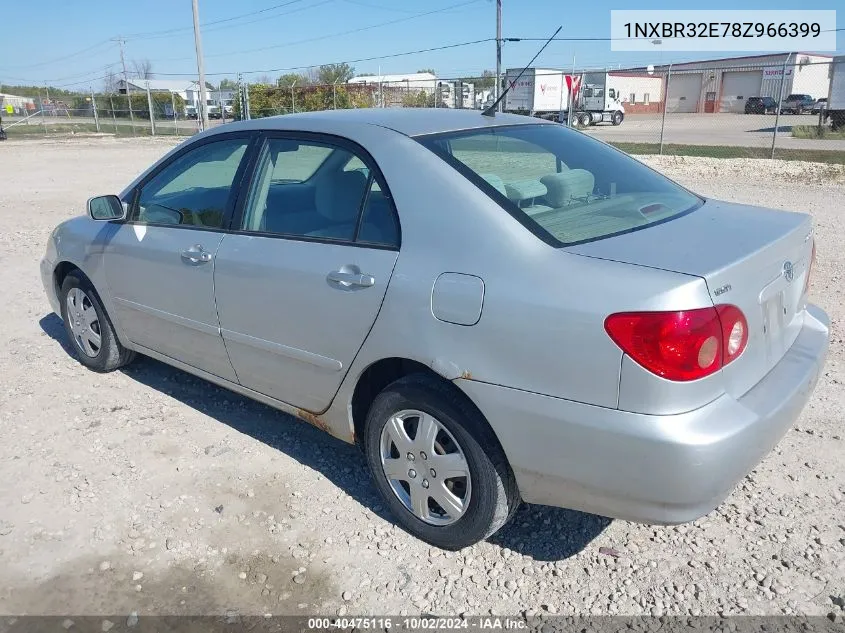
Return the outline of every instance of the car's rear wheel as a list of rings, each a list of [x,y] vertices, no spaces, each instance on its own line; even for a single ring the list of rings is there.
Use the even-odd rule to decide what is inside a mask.
[[[103,372],[111,371],[127,364],[135,358],[135,352],[127,349],[118,341],[111,322],[93,286],[87,278],[77,271],[72,271],[64,279],[60,292],[61,314],[66,331],[81,363],[94,371]]]
[[[501,448],[480,413],[453,385],[423,374],[415,374],[401,379],[388,386],[376,397],[367,415],[364,443],[368,463],[376,485],[400,525],[416,537],[442,549],[457,550],[487,538],[498,530],[510,519],[520,502],[515,480]]]

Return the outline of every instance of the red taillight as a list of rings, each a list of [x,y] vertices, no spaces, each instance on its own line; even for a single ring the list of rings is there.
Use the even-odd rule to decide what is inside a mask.
[[[670,380],[689,381],[701,378],[713,373],[739,356],[747,345],[748,331],[746,319],[739,309],[729,304],[716,307],[672,312],[637,312],[613,314],[605,320],[605,329],[617,345],[636,362],[653,373]]]
[[[805,281],[804,294],[806,294],[809,292],[809,288],[811,276],[816,259],[816,246],[814,238],[813,240],[810,260]]]

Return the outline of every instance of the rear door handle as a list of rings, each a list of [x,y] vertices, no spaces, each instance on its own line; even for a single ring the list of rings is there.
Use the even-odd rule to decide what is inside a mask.
[[[367,274],[347,272],[340,270],[330,272],[327,276],[328,280],[347,288],[352,286],[363,287],[370,287],[375,284],[375,280],[373,276]]]
[[[212,255],[210,252],[204,251],[202,245],[197,244],[181,252],[181,256],[184,261],[193,265],[197,265],[207,263],[211,261]]]

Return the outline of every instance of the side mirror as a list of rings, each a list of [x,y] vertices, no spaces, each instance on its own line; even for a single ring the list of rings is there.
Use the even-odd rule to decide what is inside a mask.
[[[92,198],[88,200],[87,207],[89,216],[94,220],[101,221],[123,220],[126,215],[126,210],[121,200],[115,195],[106,195]]]

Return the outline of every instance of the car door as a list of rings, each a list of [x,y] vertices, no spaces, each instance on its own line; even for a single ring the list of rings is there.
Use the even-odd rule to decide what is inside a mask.
[[[233,382],[237,380],[220,334],[214,297],[214,257],[230,219],[240,180],[245,170],[245,159],[252,135],[218,135],[189,146],[155,171],[133,191],[128,220],[117,226],[104,251],[106,276],[120,326],[133,343]]]
[[[249,191],[233,221],[233,229],[221,242],[215,263],[215,291],[222,335],[241,385],[313,413],[327,409],[377,316],[397,258],[400,239],[398,220],[388,190],[372,159],[362,149],[340,138],[313,135],[267,134],[259,152]]]

